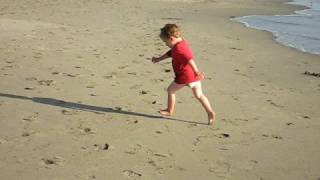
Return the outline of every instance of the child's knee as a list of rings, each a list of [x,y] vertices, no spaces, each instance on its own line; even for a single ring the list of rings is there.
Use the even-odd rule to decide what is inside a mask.
[[[175,92],[172,88],[168,87],[167,89],[167,93],[170,94],[174,94]]]
[[[201,100],[201,99],[203,95],[202,93],[195,93],[194,96],[196,99]]]

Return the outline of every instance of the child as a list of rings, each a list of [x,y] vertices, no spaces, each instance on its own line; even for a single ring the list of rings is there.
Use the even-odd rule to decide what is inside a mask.
[[[198,70],[193,57],[191,50],[188,46],[187,42],[181,37],[181,33],[180,29],[177,25],[173,24],[166,24],[161,30],[160,37],[163,42],[171,49],[160,57],[153,57],[152,60],[153,63],[157,63],[161,61],[170,57],[172,58],[172,64],[175,75],[175,80],[167,87],[168,97],[167,108],[163,110],[160,110],[160,114],[167,116],[173,115],[175,106],[175,93],[179,90],[185,86],[192,88],[193,93],[196,98],[202,105],[206,111],[208,115],[208,124],[210,125],[214,123],[215,117],[215,113],[212,109],[210,103],[207,98],[203,93],[200,81],[204,79],[204,74]]]

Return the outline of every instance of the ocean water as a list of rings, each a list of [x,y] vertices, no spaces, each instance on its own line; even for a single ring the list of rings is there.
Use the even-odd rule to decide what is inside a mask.
[[[304,52],[320,55],[320,0],[294,0],[293,2],[289,2],[289,4],[294,4],[299,5],[306,6],[306,9],[300,11],[296,11],[295,14],[290,15],[286,15],[264,16],[258,15],[239,17],[232,19],[242,23],[243,23],[248,27],[271,32],[274,34],[276,40],[284,45],[295,48]]]

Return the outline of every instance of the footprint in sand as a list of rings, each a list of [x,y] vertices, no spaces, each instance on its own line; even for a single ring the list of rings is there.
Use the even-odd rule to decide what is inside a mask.
[[[229,48],[229,49],[233,50],[242,51],[244,49],[233,47]]]
[[[144,95],[148,94],[148,92],[144,90],[140,91],[141,96],[142,95]]]
[[[261,135],[264,137],[269,137],[280,140],[284,138],[282,137],[281,136],[272,134],[273,135],[263,134]]]
[[[55,83],[55,81],[53,80],[42,80],[38,81],[39,85],[50,86],[54,85]]]
[[[58,72],[55,71],[55,72],[50,73],[53,75],[58,75],[62,73]]]
[[[302,118],[306,119],[310,119],[310,116],[306,115],[303,115]]]
[[[9,68],[9,69],[14,67],[12,65],[8,65],[6,66],[5,67],[5,68]]]
[[[208,136],[198,136],[194,142],[193,143],[194,147],[195,146],[199,145],[197,144],[201,142],[201,139],[206,138],[208,138]]]
[[[138,74],[135,72],[130,72],[126,74],[133,75],[134,75],[134,76]]]
[[[53,36],[54,34],[55,36],[55,33],[50,31],[49,30],[48,34]]]
[[[227,123],[229,123],[234,126],[240,126],[241,124],[250,121],[248,119],[240,118],[236,118],[233,120],[231,120],[223,118],[223,119],[220,120],[223,121]]]
[[[162,79],[151,79],[151,81],[156,83],[163,82],[165,81]]]
[[[136,172],[132,170],[124,170],[123,173],[124,176],[130,178],[135,178],[140,177],[143,175],[140,173]]]
[[[279,108],[283,108],[284,106],[279,105],[275,103],[271,100],[270,99],[266,101],[268,102],[272,105]]]
[[[187,127],[190,128],[197,127],[199,125],[196,123],[190,123],[190,125],[189,123]]]
[[[236,101],[240,100],[239,99],[239,97],[237,96],[232,96],[232,98]]]
[[[44,55],[40,52],[35,52],[34,51],[33,56],[35,59],[39,59],[43,57],[41,56]]]
[[[183,18],[175,17],[167,17],[165,18],[161,18],[161,20],[178,20],[176,21],[180,20],[183,20]]]
[[[294,123],[290,122],[285,124],[288,126],[294,125]]]
[[[38,79],[35,77],[29,77],[25,79],[28,81],[36,81]]]
[[[91,89],[95,87],[94,85],[88,85],[85,87]]]
[[[47,166],[47,167],[50,166],[58,165],[64,161],[63,158],[56,156],[52,158],[43,158],[41,159],[43,164]]]
[[[37,88],[33,87],[27,87],[23,89],[27,90],[35,90]]]
[[[125,153],[133,155],[134,154],[139,153],[137,152],[141,151],[142,147],[143,146],[139,144],[135,144],[131,146],[131,148],[130,146],[128,150],[124,151]]]
[[[129,124],[138,124],[139,122],[139,121],[135,119],[136,120],[128,120],[126,121],[128,125]]]
[[[317,77],[320,77],[320,73],[311,72],[307,71],[305,71],[304,74],[305,75]]]
[[[77,59],[83,59],[83,56],[77,55],[79,56],[76,56]]]
[[[154,167],[156,172],[159,174],[164,174],[166,169],[162,167],[160,167],[160,165],[158,163],[151,159],[151,161],[150,159],[147,163],[153,167]],[[171,166],[170,168],[172,168]],[[180,170],[179,168],[178,170]]]
[[[236,121],[247,122],[250,120],[243,118],[235,118]]]
[[[126,65],[125,66],[121,66],[117,68],[119,69],[124,69],[130,66]]]
[[[105,79],[110,79],[116,77],[113,75],[106,75],[102,77]]]
[[[225,177],[230,171],[231,166],[230,163],[223,161],[217,161],[213,164],[209,166],[211,167],[207,170],[210,172],[218,175],[221,176]]]
[[[123,111],[124,108],[120,107],[114,107],[114,110],[119,111]]]
[[[230,134],[224,133],[219,134],[215,135],[216,137],[221,138],[230,138]]]
[[[172,156],[172,154],[158,153],[153,153],[154,156],[162,158],[167,158]]]
[[[23,132],[21,136],[23,137],[27,137],[31,135],[29,132],[24,132],[24,134]]]
[[[13,62],[15,61],[8,60],[4,61],[9,64],[15,63]]]
[[[61,110],[61,113],[64,115],[73,115],[78,114],[78,111],[76,110],[69,111],[67,110]]]
[[[105,151],[109,149],[110,147],[111,146],[107,143],[105,143],[100,145],[98,144],[94,144],[94,147],[97,149],[95,150],[101,151],[99,150],[104,151]]]
[[[251,161],[244,162],[243,167],[246,171],[251,171],[252,170],[257,166],[258,162],[257,160],[249,160]]]
[[[35,114],[22,118],[23,121],[30,122],[34,121],[38,116],[40,114],[37,112],[33,113]]]
[[[82,128],[83,127],[78,127],[80,128],[80,132],[82,135],[95,134],[95,131],[88,127]]]
[[[149,160],[148,163],[149,164],[154,167],[157,167],[158,166],[155,161],[151,160]]]
[[[2,69],[5,70],[5,68],[13,68],[14,66],[15,65],[11,65],[15,62],[13,61],[6,61],[7,64],[11,64],[9,65],[7,65]]]
[[[187,171],[187,169],[179,166],[178,166],[175,168],[179,171]]]
[[[53,160],[51,159],[42,159],[45,164],[48,165],[52,165],[57,163]]]
[[[155,131],[156,134],[163,134],[163,132],[161,131]]]
[[[284,138],[278,135],[272,135],[272,138],[277,139],[282,139]]]
[[[132,86],[131,85],[130,89],[137,89],[143,86],[141,84],[137,84]]]
[[[81,74],[74,74],[68,73],[64,73],[62,74],[69,77],[73,77],[71,78],[79,76]]]

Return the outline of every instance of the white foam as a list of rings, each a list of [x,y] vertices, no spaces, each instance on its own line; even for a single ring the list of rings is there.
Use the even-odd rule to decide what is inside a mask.
[[[297,4],[307,6],[313,9],[306,9],[301,11],[297,11],[296,14],[288,15],[262,16],[258,15],[239,17],[233,19],[243,23],[248,27],[249,27],[261,30],[265,30],[273,33],[277,41],[287,46],[295,48],[300,50],[304,52],[308,52],[314,54],[320,54],[320,0],[313,0],[311,4],[309,0],[300,0],[293,2],[290,4]]]

